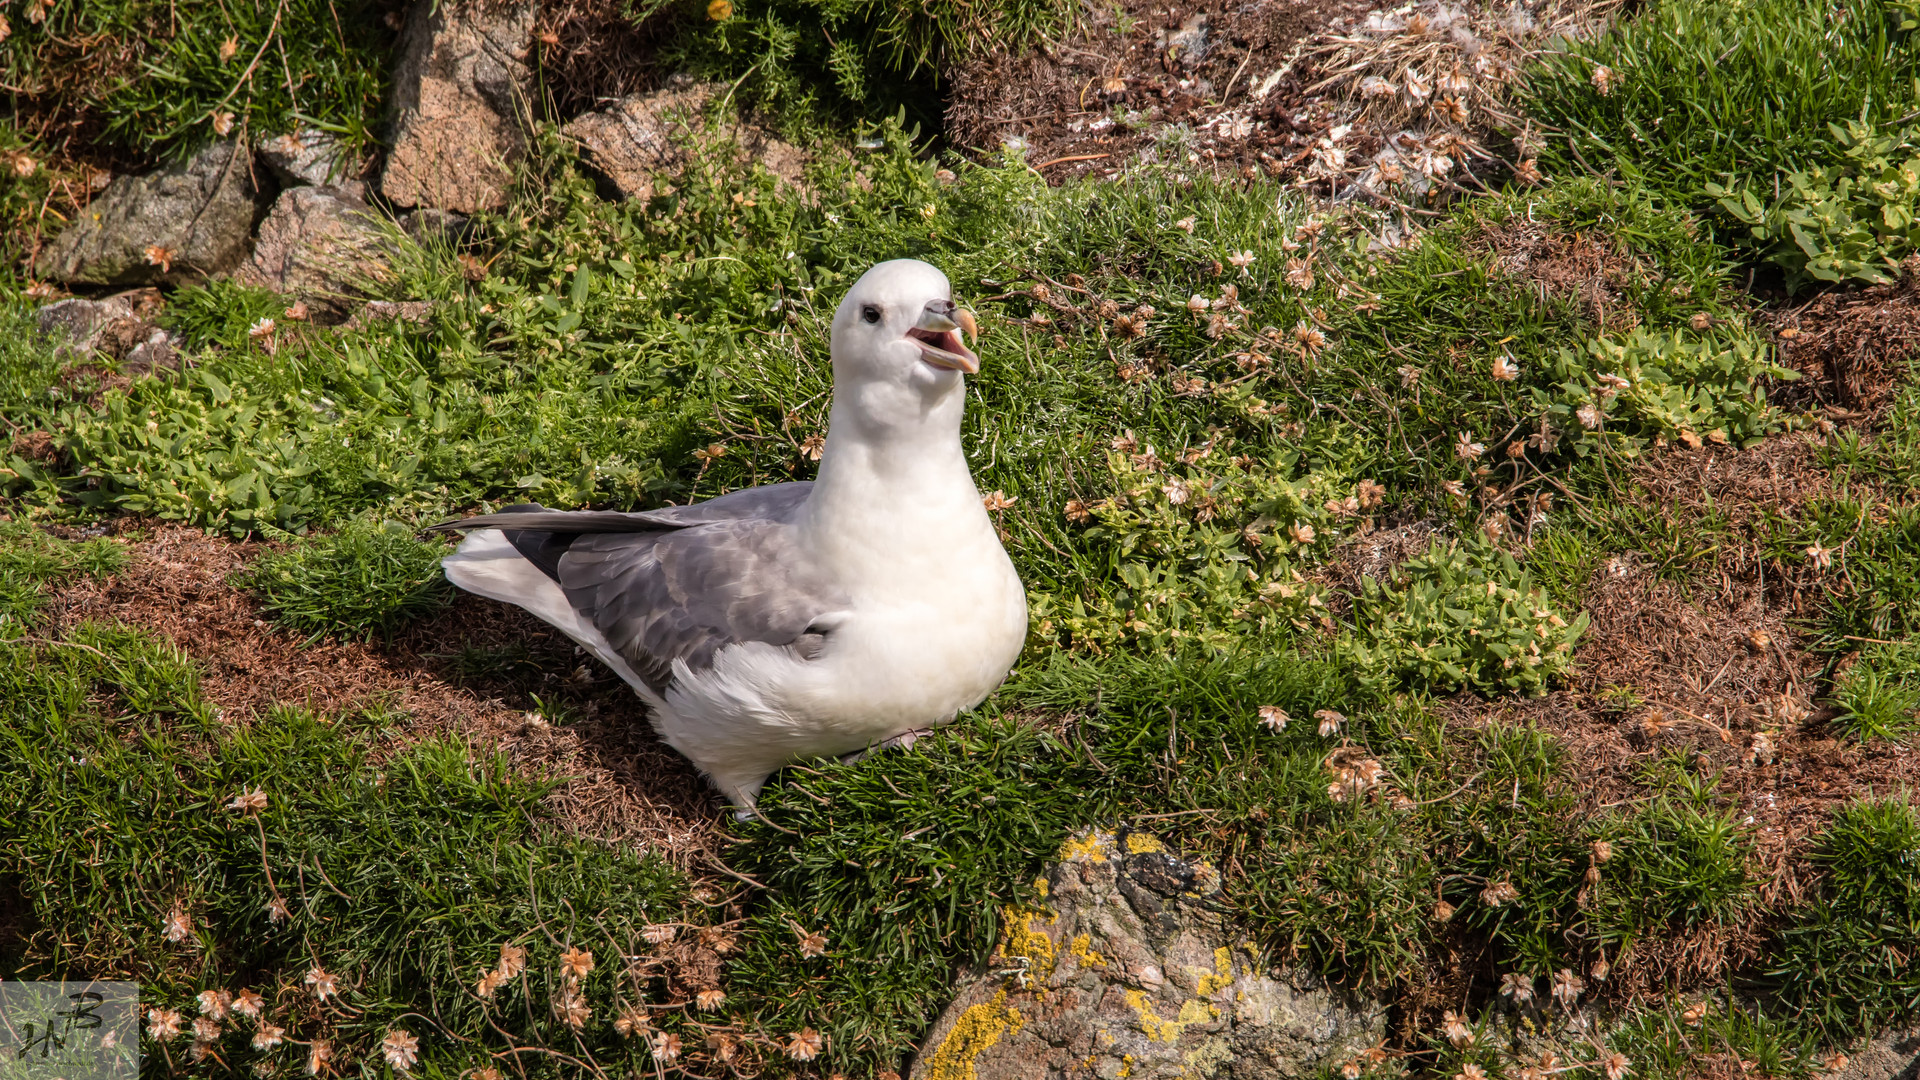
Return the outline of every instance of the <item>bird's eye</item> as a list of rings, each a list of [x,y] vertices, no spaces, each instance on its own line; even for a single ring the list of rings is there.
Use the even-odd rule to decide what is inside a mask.
[[[874,305],[865,305],[862,309],[862,317],[864,321],[870,324],[878,324],[881,320],[881,313],[880,308]]]

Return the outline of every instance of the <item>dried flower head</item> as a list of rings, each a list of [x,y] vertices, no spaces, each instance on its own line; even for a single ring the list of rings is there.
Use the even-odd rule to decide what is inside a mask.
[[[1703,1023],[1708,1007],[1706,1001],[1696,1001],[1686,1006],[1681,1015],[1683,1022],[1690,1027],[1699,1027]]]
[[[312,1076],[317,1076],[328,1069],[332,1056],[332,1047],[330,1041],[317,1039],[309,1044],[306,1072]]]
[[[1192,234],[1197,226],[1197,218],[1193,216],[1189,216],[1178,220],[1174,223],[1174,227],[1179,229],[1188,234]]]
[[[1608,961],[1603,957],[1596,960],[1590,969],[1589,975],[1595,982],[1605,982],[1610,975],[1611,967]]]
[[[234,1013],[256,1020],[263,1013],[265,1002],[261,995],[248,989],[243,989],[234,995],[231,1004],[231,1008]]]
[[[1503,974],[1500,994],[1509,998],[1517,1004],[1524,1004],[1531,1001],[1535,996],[1533,978],[1515,971]]]
[[[1462,460],[1469,461],[1477,460],[1485,453],[1485,445],[1480,442],[1474,441],[1468,433],[1462,432],[1458,435],[1454,448],[1456,457]]]
[[[584,997],[577,989],[564,989],[553,1002],[553,1012],[556,1018],[577,1031],[583,1029],[591,1017],[591,1010]]]
[[[233,995],[225,989],[211,989],[200,992],[196,997],[199,1013],[217,1022],[225,1019],[233,1002]]]
[[[1519,895],[1518,891],[1510,881],[1502,880],[1488,884],[1480,894],[1482,901],[1491,907],[1497,908],[1518,899]]]
[[[1418,385],[1424,373],[1423,369],[1413,365],[1402,365],[1397,370],[1397,374],[1401,377],[1402,387],[1410,389]]]
[[[800,444],[800,450],[803,456],[812,461],[820,461],[823,454],[824,448],[824,436],[817,432],[807,436]]]
[[[1629,1073],[1631,1060],[1621,1053],[1615,1052],[1602,1059],[1601,1063],[1607,1080],[1623,1080]]]
[[[650,1019],[646,1011],[639,1006],[630,1004],[622,1007],[618,1013],[613,1025],[617,1033],[624,1038],[630,1038],[647,1032],[651,1026]]]
[[[815,958],[825,956],[827,947],[827,936],[824,932],[815,931],[798,935],[801,954],[803,958]]]
[[[789,1035],[785,1050],[789,1057],[799,1061],[809,1061],[817,1058],[824,1048],[824,1037],[809,1026]]]
[[[305,982],[313,991],[316,997],[322,1001],[338,994],[337,979],[318,965],[306,972]]]
[[[214,131],[217,136],[223,137],[231,133],[235,122],[235,115],[230,111],[218,110],[211,113],[209,117]]]
[[[506,977],[497,967],[484,972],[476,984],[476,994],[484,1000],[491,999],[498,989],[508,981]]]
[[[158,266],[163,274],[170,272],[172,258],[176,258],[176,252],[171,249],[159,244],[148,244],[143,250],[143,254],[148,265]]]
[[[176,904],[162,920],[161,928],[163,935],[169,943],[180,944],[188,940],[192,935],[192,925],[189,918],[181,907]]]
[[[1284,277],[1288,284],[1303,291],[1308,291],[1314,288],[1316,281],[1312,268],[1312,259],[1303,257],[1288,260]]]
[[[1602,96],[1608,96],[1612,91],[1614,80],[1614,73],[1612,69],[1604,65],[1595,65],[1590,77],[1592,84]]]
[[[1161,491],[1171,504],[1176,506],[1183,505],[1188,502],[1191,496],[1191,491],[1185,482],[1177,478],[1173,478],[1166,484],[1162,486]]]
[[[682,1054],[683,1042],[678,1035],[657,1030],[649,1035],[649,1048],[654,1058],[663,1063],[673,1062]]]
[[[1186,303],[1186,309],[1196,317],[1204,315],[1209,310],[1209,303],[1204,297],[1198,294],[1193,294]]]
[[[1340,1071],[1342,1080],[1359,1080],[1363,1073],[1362,1064],[1357,1060],[1349,1060],[1343,1064]]]
[[[593,954],[587,950],[570,949],[562,951],[560,956],[563,976],[570,979],[583,978],[592,971],[595,965]]]
[[[1825,1058],[1822,1063],[1824,1071],[1830,1074],[1836,1074],[1846,1070],[1850,1061],[1846,1054],[1837,1052]]]
[[[1552,997],[1564,1008],[1570,1008],[1586,988],[1585,980],[1576,975],[1569,968],[1562,968],[1553,975]]]
[[[1324,332],[1309,322],[1303,320],[1293,328],[1293,338],[1309,355],[1316,355],[1327,346],[1328,340]]]
[[[407,1030],[396,1028],[388,1032],[381,1042],[382,1057],[395,1071],[403,1073],[410,1071],[418,1059],[418,1039]]]
[[[1540,184],[1543,178],[1534,159],[1529,158],[1518,161],[1513,167],[1514,178],[1523,184],[1529,186],[1534,186]]]
[[[1515,379],[1519,373],[1518,365],[1508,356],[1502,355],[1493,359],[1491,366],[1491,372],[1494,379],[1502,381],[1510,381]]]
[[[272,317],[263,316],[248,327],[249,337],[257,339],[270,336],[275,332],[276,324]]]
[[[1289,526],[1288,533],[1295,542],[1303,545],[1313,543],[1316,537],[1316,531],[1311,524],[1304,522],[1296,522]]]
[[[1322,709],[1314,712],[1313,717],[1319,721],[1318,732],[1321,737],[1328,737],[1338,734],[1342,726],[1346,723],[1347,719],[1343,714],[1331,709]]]
[[[150,1007],[147,1013],[147,1035],[156,1042],[165,1042],[178,1036],[182,1029],[183,1019],[179,1010]]]
[[[1611,860],[1614,854],[1612,845],[1608,840],[1601,839],[1593,841],[1590,845],[1590,852],[1593,863],[1603,864]]]
[[[1228,256],[1227,262],[1240,271],[1243,276],[1247,274],[1247,268],[1257,259],[1252,251],[1238,251]]]
[[[518,975],[527,968],[527,950],[523,947],[504,943],[501,947],[497,967],[503,978],[510,979]]]
[[[1472,1063],[1467,1063],[1462,1065],[1460,1073],[1455,1074],[1454,1080],[1487,1080],[1487,1074],[1482,1066]]]
[[[1275,732],[1283,731],[1292,718],[1282,709],[1276,706],[1263,706],[1258,709],[1258,716],[1262,725]]]
[[[237,36],[230,35],[222,41],[218,49],[218,58],[220,63],[224,65],[232,59],[237,52],[239,46]]]
[[[1809,558],[1816,570],[1824,571],[1830,567],[1835,549],[1824,547],[1816,541],[1805,549],[1805,553]]]
[[[1448,1011],[1443,1014],[1442,1033],[1455,1047],[1463,1047],[1474,1041],[1474,1032],[1460,1013]]]
[[[236,795],[225,807],[229,810],[249,814],[258,813],[267,806],[268,799],[263,790],[256,789],[249,791],[243,791]]]
[[[1449,922],[1454,916],[1456,912],[1455,906],[1443,900],[1436,902],[1432,910],[1432,921],[1443,924]]]
[[[1598,406],[1591,402],[1583,403],[1574,415],[1582,427],[1589,431],[1600,430],[1604,424],[1604,414]]]
[[[290,912],[287,904],[283,897],[276,895],[269,898],[265,906],[265,910],[270,923],[276,925],[287,921],[290,917]]]
[[[696,1006],[702,1011],[717,1011],[724,1003],[727,996],[722,990],[715,988],[700,991],[696,996]]]
[[[271,1024],[262,1024],[252,1037],[251,1042],[254,1049],[261,1050],[267,1050],[279,1045],[284,1041],[286,1032],[285,1028]]]

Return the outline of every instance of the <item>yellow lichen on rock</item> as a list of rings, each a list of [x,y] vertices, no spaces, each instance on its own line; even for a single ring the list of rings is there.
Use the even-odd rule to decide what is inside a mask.
[[[1088,830],[1080,834],[1070,837],[1064,842],[1057,856],[1059,862],[1085,862],[1102,863],[1107,862],[1113,839],[1111,835],[1097,830]]]
[[[1070,951],[1082,968],[1095,968],[1106,969],[1107,960],[1091,947],[1091,934],[1083,933],[1071,939]]]
[[[1036,878],[1033,883],[1033,887],[1041,898],[1047,898],[1049,895],[1050,886],[1046,877],[1043,875]]]
[[[1024,960],[1028,986],[1042,987],[1058,965],[1055,943],[1036,922],[1049,927],[1058,921],[1058,915],[1012,904],[1002,909],[1006,929],[1001,951],[1009,963],[1016,963],[1015,957]]]
[[[999,991],[992,1001],[973,1005],[964,1011],[935,1052],[926,1072],[926,1080],[977,1080],[975,1061],[978,1055],[996,1044],[1007,1034],[1017,1034],[1024,1025],[1024,1019],[1016,1009],[1006,1004],[1006,991]]]
[[[1234,980],[1231,950],[1224,945],[1214,950],[1215,971],[1210,973],[1197,968],[1188,969],[1196,975],[1196,993],[1201,997],[1211,997],[1230,986]]]
[[[1189,1025],[1207,1023],[1217,1017],[1218,1010],[1198,999],[1190,999],[1183,1003],[1176,1019],[1168,1021],[1157,1014],[1148,995],[1141,991],[1129,989],[1124,992],[1127,1003],[1137,1014],[1136,1021],[1149,1040],[1170,1043],[1176,1043]]]
[[[1131,854],[1146,854],[1163,852],[1167,850],[1165,844],[1152,834],[1134,832],[1128,834],[1126,840],[1127,851]]]

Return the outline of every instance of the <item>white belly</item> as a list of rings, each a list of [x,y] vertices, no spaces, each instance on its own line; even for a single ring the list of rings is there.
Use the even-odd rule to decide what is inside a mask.
[[[755,644],[731,646],[716,656],[711,670],[679,671],[657,722],[664,740],[698,764],[737,801],[750,800],[767,774],[792,761],[854,752],[908,730],[938,726],[983,700],[1004,678],[1024,646],[1027,624],[1024,590],[1003,551],[976,571],[924,601],[859,605],[831,632],[824,652],[814,661],[799,660],[784,648]]]

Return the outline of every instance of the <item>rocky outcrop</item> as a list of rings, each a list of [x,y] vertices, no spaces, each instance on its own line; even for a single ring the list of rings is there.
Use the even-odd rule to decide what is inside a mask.
[[[1915,1080],[1920,1077],[1920,1027],[1910,1026],[1886,1032],[1853,1052],[1840,1070],[1829,1074],[1833,1080]]]
[[[33,267],[38,276],[70,284],[129,285],[188,282],[231,271],[244,259],[260,196],[255,187],[250,152],[236,141],[209,146],[188,162],[143,176],[116,177],[39,256]]]
[[[95,300],[74,297],[46,305],[36,312],[36,325],[40,338],[55,349],[56,354],[80,360],[101,358],[121,361],[123,369],[137,370],[173,365],[177,354],[171,336],[152,321],[162,303],[157,290],[145,289]]]
[[[512,176],[511,167],[525,145],[521,122],[529,79],[527,61],[538,4],[530,0],[415,0],[410,10],[395,76],[393,145],[380,180],[382,195],[401,207],[427,206],[467,213],[503,206]]]
[[[283,192],[261,226],[251,258],[234,277],[241,283],[271,288],[309,302],[318,314],[343,315],[345,299],[362,294],[391,276],[391,238],[367,204],[333,187],[296,187]]]
[[[912,1067],[911,1080],[1037,1080],[1092,1075],[1108,1080],[1224,1077],[1290,1080],[1343,1064],[1385,1036],[1385,1010],[1374,1002],[1353,999],[1306,976],[1275,970],[1216,910],[1220,876],[1207,862],[1179,858],[1148,833],[1088,833],[1067,842],[1056,865],[1041,879],[1043,906],[1007,909],[1005,934],[986,971],[966,982],[933,1029]]]
[[[355,178],[360,164],[350,159],[336,136],[311,128],[303,127],[294,131],[259,140],[256,150],[259,160],[268,166],[283,185],[336,185],[359,197],[364,197]]]
[[[741,160],[756,160],[784,181],[798,185],[806,162],[801,150],[748,125],[707,125],[703,114],[721,88],[715,84],[686,84],[653,93],[623,98],[602,111],[585,114],[568,123],[562,133],[578,142],[588,163],[607,178],[623,197],[651,199],[659,183],[683,171],[695,140],[703,137],[732,141]]]

